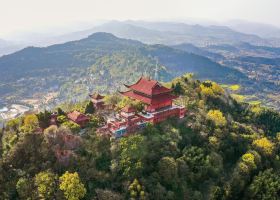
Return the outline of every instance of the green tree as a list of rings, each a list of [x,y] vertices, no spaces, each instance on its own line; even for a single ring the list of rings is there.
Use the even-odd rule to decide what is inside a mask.
[[[132,135],[128,137],[124,137],[120,139],[118,144],[119,152],[118,161],[121,168],[121,170],[125,176],[130,177],[134,177],[140,173],[144,166],[143,165],[143,159],[145,156],[147,152],[146,151],[146,145],[144,136],[143,136],[139,134],[135,135]]]
[[[45,129],[44,131],[44,135],[46,139],[46,140],[49,144],[50,142],[49,140],[57,137],[58,129],[58,127],[54,125],[51,125],[51,126]]]
[[[100,200],[124,200],[124,197],[120,194],[107,189],[103,190],[104,189],[96,189],[95,191],[97,195],[97,199]]]
[[[175,182],[177,178],[178,169],[177,164],[174,158],[172,157],[163,157],[159,162],[159,173],[163,179],[164,183],[168,185],[171,185]]]
[[[37,116],[34,114],[29,114],[31,115],[26,115],[24,118],[24,123],[22,127],[21,128],[22,131],[26,133],[30,133],[34,132],[38,127],[39,129],[39,122]]]
[[[142,186],[141,185],[137,179],[133,179],[135,180],[130,184],[128,189],[129,191],[130,200],[131,199],[137,199],[142,200],[146,199],[145,194],[144,187]]]
[[[31,180],[27,178],[21,178],[17,181],[16,185],[16,189],[18,194],[20,198],[21,199],[30,200],[34,199],[34,195],[32,194],[33,192],[33,184],[32,180]]]
[[[67,117],[64,115],[60,115],[57,117],[57,121],[59,124],[63,124],[63,123],[68,121]]]
[[[122,99],[123,98],[119,95],[117,94],[113,94],[111,95],[107,95],[104,97],[104,101],[105,105],[109,106],[110,107],[115,107]]]
[[[80,131],[81,127],[77,124],[71,121],[67,121],[63,123],[62,122],[62,126],[63,126],[70,129],[73,133],[78,133]]]
[[[211,160],[212,160],[211,156],[207,155],[205,149],[194,146],[190,147],[183,150],[183,156],[179,158],[182,161],[184,161],[188,169],[187,178],[194,184],[199,181],[204,181],[209,178],[210,178],[210,170],[216,167],[217,168],[220,166],[216,165],[218,166],[213,165]]]
[[[207,118],[212,121],[213,121],[216,126],[222,126],[226,125],[226,121],[227,122],[225,117],[224,117],[222,112],[219,110],[210,110],[207,114]]]
[[[9,120],[6,124],[6,129],[10,130],[11,131],[18,131],[21,124],[21,122],[20,118],[17,118]]]
[[[93,103],[94,102],[90,101],[86,104],[85,110],[85,114],[93,114],[95,110],[94,107]]]
[[[251,170],[255,169],[257,167],[256,164],[255,159],[255,155],[251,153],[245,153],[242,157],[242,162],[244,162],[249,168]]]
[[[5,132],[2,137],[2,155],[4,158],[15,145],[17,142],[19,137],[18,136],[15,132]]]
[[[57,180],[57,176],[53,173],[49,171],[45,171],[37,174],[36,173],[35,180],[35,185],[37,188],[37,190],[39,198],[46,199],[54,199],[55,189],[56,191],[57,186],[56,182]]]
[[[177,82],[173,87],[173,91],[176,95],[180,95],[183,94],[184,90],[180,82]]]
[[[14,168],[19,169],[26,171],[30,173],[38,173],[42,167],[50,167],[51,163],[54,161],[54,157],[52,149],[49,148],[46,144],[44,140],[43,134],[31,133],[27,134],[24,134],[13,147],[6,156],[5,159],[5,163],[8,165],[12,165]]]
[[[116,108],[118,110],[119,110],[125,107],[125,106],[132,105],[133,104],[133,100],[131,100],[131,99],[127,97],[125,97],[121,98],[121,100],[117,103]]]
[[[224,91],[222,87],[216,83],[211,81],[204,81],[204,82],[200,84],[200,89],[202,94],[206,96],[218,96],[225,93],[224,92]]]
[[[253,141],[253,146],[258,150],[265,155],[272,155],[274,152],[275,148],[275,144],[271,141],[269,140],[265,137],[262,138],[258,139],[257,139]]]
[[[50,112],[46,110],[44,112],[40,112],[37,114],[36,115],[38,119],[39,125],[40,127],[44,129],[48,127],[50,124],[51,112]]]
[[[85,196],[86,192],[86,190],[83,184],[84,183],[81,183],[79,176],[77,172],[71,173],[67,171],[59,178],[60,183],[59,187],[64,193],[65,198],[68,200],[77,200],[81,199]]]
[[[58,106],[57,111],[58,116],[67,114],[59,107]]]
[[[257,114],[256,120],[257,124],[261,125],[268,134],[272,136],[276,136],[276,133],[279,132],[280,132],[280,113],[272,110],[271,110],[266,109],[261,112]]]
[[[279,173],[275,173],[273,169],[268,169],[262,172],[261,172],[256,176],[254,178],[252,182],[247,191],[247,195],[249,199],[260,200],[275,200],[279,199],[280,189],[280,178]]]

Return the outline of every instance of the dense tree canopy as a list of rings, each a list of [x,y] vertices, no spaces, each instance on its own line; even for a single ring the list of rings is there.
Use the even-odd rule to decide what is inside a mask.
[[[65,198],[68,200],[77,200],[81,199],[85,196],[86,192],[86,189],[85,189],[83,184],[80,181],[80,179],[78,173],[69,173],[67,170],[59,179],[60,183],[59,187],[64,193]]]
[[[37,174],[36,173],[35,180],[35,186],[37,187],[38,195],[40,198],[47,199],[52,199],[54,198],[54,194],[57,187],[56,185],[57,179],[56,175],[51,172],[47,171],[43,171],[45,172],[41,172]]]
[[[254,178],[248,189],[247,193],[249,198],[251,199],[260,200],[274,200],[279,199],[280,187],[280,178],[279,173],[274,172],[273,169],[268,169],[262,172],[261,172],[256,176]]]

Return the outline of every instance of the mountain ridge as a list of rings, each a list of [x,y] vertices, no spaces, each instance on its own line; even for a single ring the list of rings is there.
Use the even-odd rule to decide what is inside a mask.
[[[15,53],[0,58],[0,74],[2,78],[0,81],[0,94],[4,95],[4,99],[13,96],[16,102],[23,98],[33,98],[34,94],[45,92],[59,92],[62,99],[69,98],[74,99],[68,95],[76,94],[75,98],[85,98],[90,91],[99,87],[103,91],[108,90],[108,87],[118,87],[129,78],[129,81],[133,81],[142,74],[154,75],[157,61],[160,66],[158,71],[160,80],[168,81],[172,78],[187,72],[195,73],[199,78],[220,81],[226,77],[228,82],[235,82],[239,80],[248,80],[245,76],[236,70],[225,67],[205,57],[186,52],[163,45],[147,45],[138,41],[119,38],[109,33],[95,33],[83,39],[62,44],[53,45],[48,47],[29,47]],[[84,88],[73,91],[78,86]]]

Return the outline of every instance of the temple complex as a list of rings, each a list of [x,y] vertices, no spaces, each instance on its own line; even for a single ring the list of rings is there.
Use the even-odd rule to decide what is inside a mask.
[[[95,108],[96,109],[103,109],[104,107],[104,96],[103,96],[98,93],[94,93],[96,94],[89,95],[91,99],[91,101],[92,101]]]
[[[134,84],[130,85],[124,85],[129,89],[124,92],[120,92],[121,94],[134,100],[137,100],[143,103],[145,106],[142,112],[136,112],[136,110],[129,106],[124,107],[121,112],[117,114],[113,118],[109,118],[106,125],[99,130],[101,131],[110,131],[113,136],[118,137],[131,133],[146,126],[147,123],[151,123],[156,124],[165,120],[171,117],[183,118],[186,111],[184,107],[173,104],[173,100],[178,97],[170,93],[173,91],[163,86],[157,81],[142,77]]]

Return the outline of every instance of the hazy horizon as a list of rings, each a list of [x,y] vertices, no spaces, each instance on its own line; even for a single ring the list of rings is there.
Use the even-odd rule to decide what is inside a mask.
[[[280,1],[274,0],[269,0],[265,1],[259,0],[247,0],[246,2],[241,0],[230,0],[226,1],[222,0],[214,0],[210,1],[202,0],[168,0],[164,1],[156,0],[152,1],[144,0],[140,1],[118,0],[119,1],[105,0],[101,1],[97,0],[90,0],[70,1],[62,0],[58,1],[52,0],[46,1],[30,0],[20,1],[12,0],[8,1],[4,0],[0,0],[1,4],[0,11],[1,15],[0,22],[0,39],[13,39],[25,34],[32,33],[59,34],[89,28],[107,20],[125,20],[174,21],[197,22],[217,24],[223,24],[230,20],[242,20],[252,22],[267,24],[280,27],[280,22],[277,17]]]

